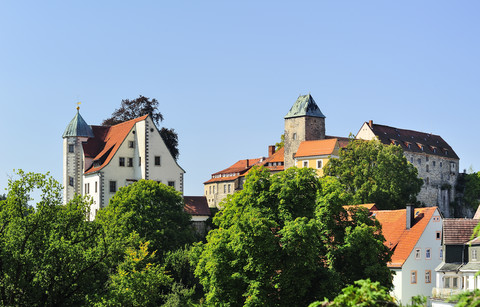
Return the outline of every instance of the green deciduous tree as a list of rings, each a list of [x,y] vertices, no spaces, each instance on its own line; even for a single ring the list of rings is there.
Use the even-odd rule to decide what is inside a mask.
[[[46,175],[18,171],[19,179],[9,181],[7,199],[0,202],[0,305],[80,305],[85,303],[86,296],[100,290],[108,276],[104,261],[110,256],[110,250],[103,240],[102,228],[96,222],[86,222],[85,218],[91,204],[83,198],[77,197],[64,206],[61,201],[61,185],[52,178]],[[31,192],[40,190],[39,201],[33,206],[29,206]]]
[[[360,140],[351,140],[347,148],[341,151],[339,159],[331,159],[324,169],[324,174],[337,177],[348,192],[352,193],[354,198],[354,203],[374,203],[381,209],[398,209],[405,208],[407,203],[416,203],[416,196],[419,192],[423,183],[422,179],[417,178],[418,173],[415,167],[407,161],[400,146],[389,145],[389,146],[384,145],[377,140],[368,141]]]
[[[166,272],[164,267],[155,263],[155,252],[149,252],[148,248],[149,242],[141,243],[138,248],[128,248],[123,262],[118,265],[116,273],[111,275],[107,284],[107,288],[106,293],[99,297],[99,301],[93,305],[97,306],[162,306],[165,302],[166,295],[170,290],[170,285],[173,280]]]
[[[391,275],[388,269],[373,267],[369,260],[386,267],[389,251],[381,248],[383,239],[375,222],[367,218],[361,220],[356,217],[367,213],[347,212],[341,205],[350,204],[351,196],[336,187],[342,187],[334,178],[329,178],[324,182],[319,181],[312,169],[304,168],[300,169],[292,168],[272,176],[267,170],[254,169],[247,177],[243,190],[228,198],[224,203],[225,209],[217,214],[213,222],[219,227],[210,232],[204,245],[197,247],[198,257],[196,273],[204,287],[207,304],[237,306],[274,306],[305,305],[319,298],[332,297],[340,290],[343,284],[359,275],[382,275],[381,279],[391,286]],[[356,262],[366,266],[362,269],[349,272],[345,269],[336,269],[342,265],[350,265]],[[380,257],[361,251],[372,246],[384,256]],[[350,256],[355,247],[358,252],[349,264],[345,257]],[[361,257],[368,257],[368,261],[364,261]]]
[[[155,98],[151,99],[141,95],[137,98],[132,100],[126,99],[122,100],[121,107],[115,110],[110,118],[105,119],[102,124],[109,126],[118,124],[141,116],[149,114],[157,126],[163,121],[163,116],[158,109],[159,103]],[[160,133],[167,147],[176,161],[179,155],[178,144],[178,135],[174,129],[161,128]]]
[[[190,223],[190,215],[184,211],[184,203],[181,194],[173,188],[151,180],[142,180],[125,187],[120,188],[118,192],[111,198],[108,206],[99,212],[96,220],[104,226],[109,237],[113,238],[112,241],[116,238],[127,238],[131,233],[135,232],[139,234],[140,238],[146,241],[150,241],[150,247],[153,251],[157,251],[157,255],[161,260],[166,252],[182,247],[186,244],[194,242],[196,237],[193,229]]]
[[[310,304],[310,307],[330,306],[331,307],[371,307],[392,306],[390,307],[399,306],[395,303],[395,299],[389,294],[389,290],[385,287],[381,286],[379,282],[373,282],[368,279],[364,280],[359,280],[343,289],[341,294],[339,294],[331,303],[327,300]]]

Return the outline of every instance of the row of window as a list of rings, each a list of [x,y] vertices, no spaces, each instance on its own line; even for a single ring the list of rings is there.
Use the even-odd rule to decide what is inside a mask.
[[[323,166],[323,160],[316,160],[316,167],[317,169],[321,169]],[[307,160],[305,161],[303,161],[303,167],[309,167],[309,161]]]
[[[421,248],[415,248],[415,253],[414,255],[416,260],[420,260],[422,257],[422,253]],[[426,248],[425,251],[425,259],[428,260],[432,259],[432,249],[430,248]],[[443,248],[440,248],[439,251],[439,259],[443,259]]]
[[[112,193],[116,193],[117,189],[117,182],[112,180],[110,181],[109,182],[109,192]],[[168,180],[167,185],[175,188],[175,181],[169,181]],[[161,181],[156,181],[159,183],[161,183]]]
[[[448,149],[444,148],[442,148],[440,149],[434,146],[428,146],[433,153],[442,152],[446,155],[448,155]],[[420,143],[416,143],[417,147],[422,151],[424,151],[426,150],[426,146],[425,145]],[[412,143],[408,142],[405,141],[404,144],[408,149],[412,149]],[[392,144],[400,146],[400,142],[396,140],[392,139],[391,140]]]
[[[431,270],[425,270],[425,274],[424,277],[425,283],[431,283],[432,281],[432,274]],[[416,270],[412,270],[411,273],[411,284],[417,284],[418,279],[417,276],[417,272]]]
[[[85,183],[85,187],[84,188],[85,194],[90,194],[90,183]],[[99,182],[95,181],[94,186],[94,193],[97,193],[98,191],[98,183]]]
[[[128,167],[133,167],[133,158],[129,157],[125,158],[126,157],[119,157],[119,166],[121,167],[125,167],[125,162],[127,162],[126,165]],[[155,156],[154,161],[155,166],[161,166],[161,157],[159,156]],[[138,166],[141,166],[141,157],[139,157],[138,160]]]

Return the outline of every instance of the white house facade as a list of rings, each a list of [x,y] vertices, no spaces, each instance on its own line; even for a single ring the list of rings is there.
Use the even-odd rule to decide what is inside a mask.
[[[90,219],[94,219],[97,211],[107,205],[109,200],[120,187],[128,185],[141,179],[148,179],[157,181],[173,187],[183,193],[183,176],[185,172],[177,163],[169,151],[151,117],[147,115],[112,126],[88,126],[78,111],[63,133],[64,143],[63,149],[64,155],[64,202],[71,200],[76,194],[89,195],[94,200],[90,213]]]

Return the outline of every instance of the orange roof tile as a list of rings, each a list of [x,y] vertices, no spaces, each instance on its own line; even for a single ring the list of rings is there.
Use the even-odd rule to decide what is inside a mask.
[[[98,126],[93,126],[93,131],[99,131],[98,135],[96,134],[94,138],[88,140],[83,147],[87,155],[94,158],[94,163],[92,167],[85,172],[86,174],[95,172],[100,170],[109,163],[128,134],[136,123],[145,119],[150,115],[145,115],[110,127]],[[95,162],[100,163],[100,165],[96,164]]]
[[[294,157],[303,157],[314,156],[331,155],[334,151],[336,146],[338,146],[338,139],[326,139],[322,140],[306,141],[301,142],[299,147]]]
[[[357,207],[363,207],[369,210],[370,211],[377,211],[378,209],[375,204],[376,203],[371,203],[369,204],[350,205],[344,206],[342,207],[346,210],[348,210]]]
[[[413,226],[408,231],[406,228],[406,209],[396,210],[379,210],[374,212],[373,216],[379,221],[382,226],[382,232],[386,240],[384,244],[394,251],[391,262],[387,264],[390,267],[401,267],[409,256],[416,245],[418,241],[432,217],[437,208],[438,207],[429,207],[425,208],[418,208],[414,210],[415,217]]]

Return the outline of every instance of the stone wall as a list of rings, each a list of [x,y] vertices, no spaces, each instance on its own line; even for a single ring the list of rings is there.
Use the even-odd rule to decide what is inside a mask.
[[[416,167],[418,171],[418,177],[424,179],[424,184],[417,198],[422,203],[427,206],[438,206],[444,217],[450,217],[452,213],[449,203],[455,200],[455,186],[459,171],[459,160],[439,156],[420,153],[404,152],[406,159]]]

